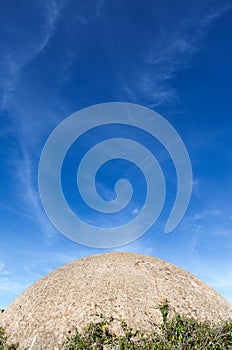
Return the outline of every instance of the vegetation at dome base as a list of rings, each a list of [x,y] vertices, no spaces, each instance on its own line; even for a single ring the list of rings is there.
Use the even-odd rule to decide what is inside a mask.
[[[163,323],[158,325],[153,322],[153,332],[146,334],[139,330],[134,330],[126,324],[125,320],[121,319],[122,336],[118,336],[112,331],[112,327],[113,318],[106,318],[102,315],[99,315],[99,321],[88,325],[82,333],[76,330],[76,334],[66,339],[62,350],[80,350],[84,349],[93,350],[104,350],[108,349],[121,350],[167,350],[171,349],[186,350],[190,349],[201,350],[207,350],[211,349],[220,350],[232,350],[232,322],[225,322],[219,325],[214,325],[207,322],[200,322],[193,318],[189,318],[176,314],[172,319],[168,320],[168,304],[163,304],[159,306],[163,319]]]
[[[157,307],[161,312],[163,320],[162,324],[151,323],[153,330],[150,334],[145,334],[139,330],[135,330],[128,326],[123,318],[120,319],[121,330],[120,335],[116,335],[113,331],[113,324],[116,319],[112,317],[107,318],[101,314],[97,314],[98,320],[89,324],[82,332],[77,331],[74,335],[67,336],[61,350],[80,350],[84,349],[91,350],[108,350],[112,349],[117,350],[169,350],[173,349],[184,350],[207,350],[211,349],[218,350],[232,350],[232,320],[219,324],[214,324],[207,322],[201,322],[193,318],[189,318],[177,314],[172,318],[168,318],[169,308],[167,299]],[[0,327],[0,350],[18,350],[18,344],[8,344],[6,335],[3,329]]]
[[[7,337],[5,332],[3,328],[1,326],[0,329],[0,350],[14,350],[18,349],[18,344],[14,343],[16,344],[9,344],[7,341]]]

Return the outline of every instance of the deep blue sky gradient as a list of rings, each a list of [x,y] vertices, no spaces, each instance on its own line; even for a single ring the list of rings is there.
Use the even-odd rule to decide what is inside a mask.
[[[174,200],[175,174],[172,163],[167,154],[156,141],[153,146],[167,180],[167,196],[164,209],[159,219],[151,230],[137,241],[115,250],[133,251],[153,255],[178,265],[193,273],[216,289],[232,303],[232,176],[232,86],[232,44],[232,6],[229,0],[182,1],[160,0],[156,1],[126,0],[113,1],[109,0],[76,1],[72,0],[23,0],[19,2],[9,0],[0,2],[0,158],[1,165],[0,200],[0,308],[4,308],[29,285],[48,272],[65,263],[78,258],[105,251],[82,246],[67,239],[51,225],[41,205],[37,181],[38,164],[41,152],[48,136],[59,123],[77,110],[102,102],[122,101],[140,104],[155,110],[166,118],[176,129],[188,149],[193,169],[193,192],[191,201],[185,216],[173,233],[165,236],[163,229]],[[110,198],[114,195],[110,180],[110,170],[107,166],[98,173],[104,185],[99,191]],[[74,171],[69,158],[64,166],[64,178],[67,196],[73,201],[72,190],[73,178],[68,176],[70,170]],[[142,200],[139,174],[131,168],[131,176],[135,178],[135,196],[132,210],[141,206]],[[123,219],[130,218],[131,214],[129,209]],[[94,138],[103,137],[96,131]],[[85,211],[89,220],[94,219]]]

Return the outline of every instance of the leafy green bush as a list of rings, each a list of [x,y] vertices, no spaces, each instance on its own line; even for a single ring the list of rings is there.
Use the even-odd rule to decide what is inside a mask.
[[[0,329],[0,350],[17,350],[18,348],[18,344],[8,344],[7,339],[6,333],[5,332],[3,328],[1,326]]]
[[[134,330],[126,324],[125,320],[121,319],[121,328],[123,335],[117,335],[113,332],[112,327],[113,318],[106,319],[103,315],[99,315],[99,321],[90,323],[81,333],[77,330],[73,336],[67,337],[63,345],[63,350],[80,350],[84,349],[91,350],[103,350],[107,349],[122,350],[169,350],[173,349],[184,350],[206,350],[210,349],[219,350],[232,350],[232,322],[226,322],[220,325],[211,324],[207,322],[200,322],[193,318],[189,318],[176,314],[172,319],[168,319],[169,306],[166,299],[163,303],[158,306],[161,312],[163,319],[163,323],[158,325],[153,322],[153,331],[149,334],[145,334],[139,330]]]
[[[232,320],[221,324],[211,324],[207,322],[200,322],[193,318],[188,318],[177,314],[172,318],[169,317],[169,305],[166,299],[158,307],[161,313],[163,320],[163,324],[158,324],[151,322],[152,328],[152,332],[148,334],[144,334],[141,330],[135,330],[130,327],[123,318],[119,320],[112,317],[107,318],[101,314],[95,315],[98,317],[97,321],[91,323],[81,332],[76,330],[75,334],[67,336],[63,346],[63,350],[121,350],[191,350],[208,350],[212,349],[217,350],[232,350]],[[6,335],[3,328],[0,327],[0,350],[18,350],[18,344],[8,344]],[[115,335],[114,331],[115,321],[119,322],[121,331]]]

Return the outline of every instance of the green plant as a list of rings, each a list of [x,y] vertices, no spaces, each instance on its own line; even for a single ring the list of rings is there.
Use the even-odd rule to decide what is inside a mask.
[[[162,303],[158,305],[158,307],[162,315],[163,321],[163,323],[166,323],[169,311],[169,307],[170,309],[169,305],[168,300],[165,298]]]
[[[63,345],[63,350],[133,350],[220,350],[232,350],[232,321],[224,322],[220,324],[214,324],[207,322],[201,322],[193,318],[188,318],[179,314],[175,314],[172,318],[168,317],[170,308],[166,298],[158,307],[161,313],[163,319],[163,323],[159,324],[150,321],[153,330],[149,333],[145,333],[140,330],[131,328],[123,318],[118,319],[111,317],[106,317],[101,314],[96,314],[97,322],[92,322],[83,329],[83,331],[76,330],[75,334],[70,334],[66,338]],[[8,344],[6,334],[3,328],[0,327],[0,350],[18,350],[18,344]],[[114,331],[116,324],[120,331],[116,334]]]
[[[158,306],[163,318],[163,324],[150,323],[153,325],[153,332],[146,334],[139,330],[134,330],[128,325],[124,319],[121,319],[121,335],[116,335],[112,330],[112,326],[113,318],[106,319],[103,315],[99,315],[100,319],[96,323],[92,323],[84,329],[82,333],[76,331],[75,335],[68,337],[64,344],[63,350],[80,350],[84,349],[103,350],[107,349],[122,350],[171,350],[175,349],[182,350],[208,350],[212,349],[217,350],[232,350],[232,322],[225,322],[219,325],[213,324],[206,322],[201,322],[193,318],[189,318],[176,314],[172,319],[168,319],[169,307],[168,301],[165,299],[163,303]]]
[[[17,350],[18,348],[18,344],[14,343],[16,344],[11,343],[13,344],[8,344],[7,340],[7,336],[3,328],[1,326],[0,328],[0,350]]]
[[[95,315],[99,317],[99,321],[95,323],[91,322],[84,330],[81,334],[77,329],[75,335],[71,337],[67,337],[66,341],[65,341],[63,349],[71,350],[78,349],[103,349],[103,346],[113,342],[114,335],[110,333],[108,327],[111,321],[110,319],[106,320],[104,316],[102,314],[98,315]]]

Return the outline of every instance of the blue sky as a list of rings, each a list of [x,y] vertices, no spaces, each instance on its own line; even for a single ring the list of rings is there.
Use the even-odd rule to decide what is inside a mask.
[[[232,303],[232,179],[232,121],[232,91],[231,87],[232,75],[232,33],[231,29],[232,9],[230,0],[181,1],[161,0],[155,1],[123,0],[116,1],[104,0],[80,1],[68,0],[34,1],[24,0],[20,2],[9,0],[0,2],[0,152],[1,171],[0,234],[0,307],[4,308],[28,286],[45,274],[63,264],[78,258],[111,250],[139,252],[155,256],[175,264],[193,273],[216,289]],[[167,155],[159,144],[155,146],[158,158],[168,179],[169,185],[164,209],[155,225],[141,238],[125,246],[112,249],[96,249],[83,246],[71,241],[56,230],[49,221],[41,204],[38,187],[38,164],[44,144],[55,127],[69,115],[88,106],[111,101],[129,102],[139,104],[152,109],[164,116],[178,132],[188,149],[193,171],[193,194],[187,211],[181,222],[170,235],[164,234],[165,221],[174,198],[174,172]],[[106,166],[98,174],[102,181],[101,193],[109,198],[112,194],[112,167]],[[140,177],[140,182],[135,184],[135,202],[138,208],[143,198],[144,180],[133,166],[126,164],[131,167],[129,173],[135,178]],[[72,153],[66,163],[66,174],[64,178],[64,192],[74,201],[69,174],[73,167]],[[81,215],[91,222],[92,216],[84,211]],[[98,132],[88,137],[98,138]],[[125,169],[118,172],[125,174]]]

